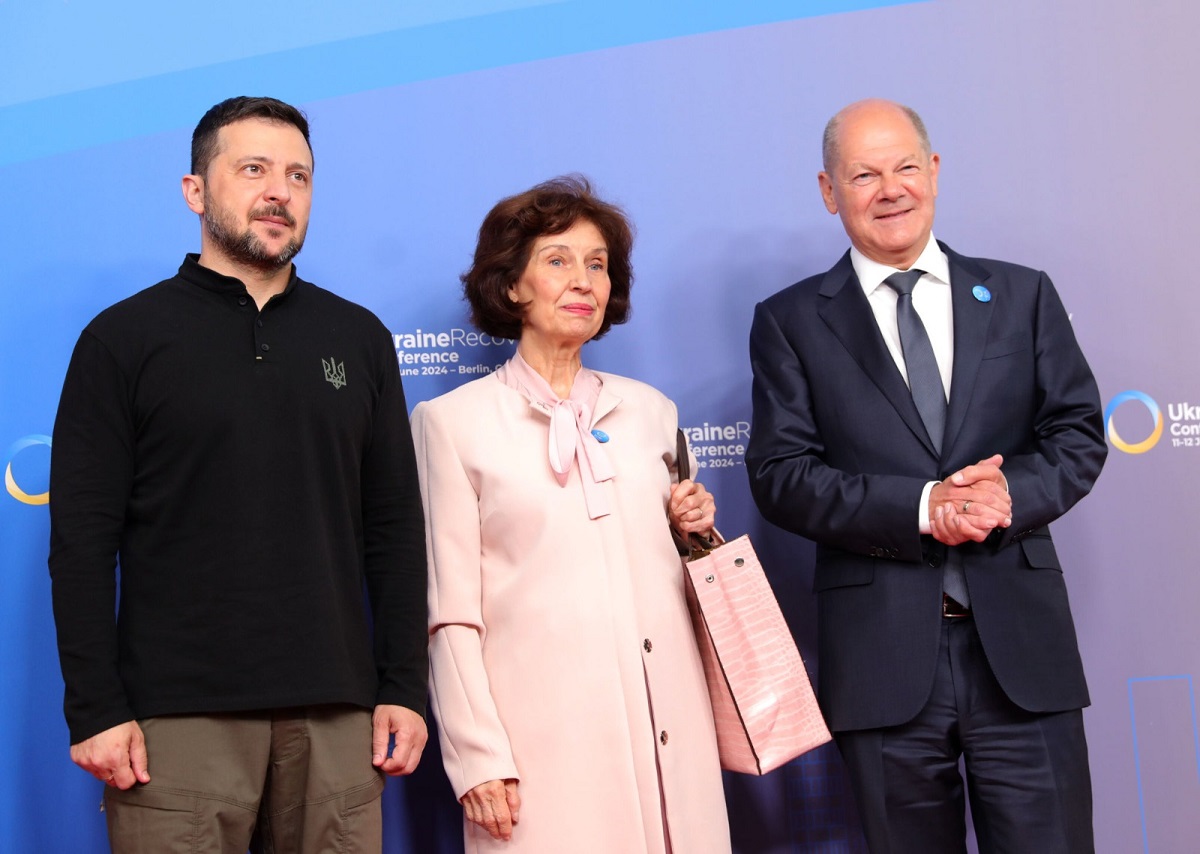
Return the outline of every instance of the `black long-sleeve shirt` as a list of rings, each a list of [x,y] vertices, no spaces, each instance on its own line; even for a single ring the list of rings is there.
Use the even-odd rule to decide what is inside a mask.
[[[71,359],[54,428],[50,485],[52,593],[72,744],[124,721],[165,714],[255,710],[325,703],[399,704],[423,713],[426,694],[426,563],[424,525],[407,413],[390,333],[371,312],[296,277],[259,311],[242,282],[202,267],[189,254],[177,275],[110,307],[84,329]],[[364,581],[374,622],[374,637],[364,601]]]

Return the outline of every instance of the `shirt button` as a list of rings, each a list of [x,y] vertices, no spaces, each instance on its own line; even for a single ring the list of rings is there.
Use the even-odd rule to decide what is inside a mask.
[[[664,729],[660,734],[659,739],[661,744],[665,746],[668,742],[669,738],[668,732]]]
[[[261,328],[264,325],[262,320],[260,319],[258,320],[257,321],[257,326]]]
[[[248,299],[245,295],[238,298],[238,305],[244,306],[248,303]]]
[[[270,348],[268,344],[265,343],[261,345],[261,349],[264,353],[265,352],[269,351]]]
[[[651,640],[647,638],[644,640],[643,647],[646,653],[652,652],[653,646]]]

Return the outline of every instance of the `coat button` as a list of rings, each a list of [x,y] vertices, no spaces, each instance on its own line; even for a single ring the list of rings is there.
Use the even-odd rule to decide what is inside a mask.
[[[248,299],[246,296],[242,296],[238,298],[238,303],[240,306],[244,306],[248,303]]]
[[[653,646],[652,641],[648,638],[644,640],[643,647],[646,653],[652,652]]]
[[[660,734],[659,739],[661,744],[665,746],[668,742],[669,738],[668,732],[664,729]]]
[[[265,352],[269,351],[270,349],[269,345],[265,343],[261,345],[261,349],[264,353]]]

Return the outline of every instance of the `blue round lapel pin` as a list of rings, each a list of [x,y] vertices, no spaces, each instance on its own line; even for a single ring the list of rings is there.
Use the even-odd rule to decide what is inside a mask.
[[[593,429],[591,433],[599,443],[607,443],[610,437],[604,431],[597,429]]]
[[[978,284],[973,287],[972,292],[975,299],[982,303],[988,303],[992,298],[991,292],[983,284]]]

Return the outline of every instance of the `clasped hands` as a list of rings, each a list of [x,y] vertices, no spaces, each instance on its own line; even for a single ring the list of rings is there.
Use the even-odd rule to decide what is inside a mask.
[[[967,466],[933,486],[929,495],[929,518],[932,537],[947,545],[954,546],[968,541],[983,542],[996,528],[1008,528],[1012,522],[1012,503],[1006,480],[1000,470],[1003,460],[1002,455],[996,454],[973,465]]]

